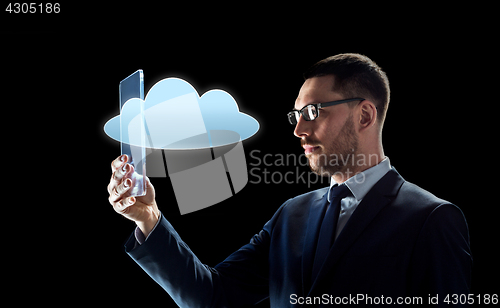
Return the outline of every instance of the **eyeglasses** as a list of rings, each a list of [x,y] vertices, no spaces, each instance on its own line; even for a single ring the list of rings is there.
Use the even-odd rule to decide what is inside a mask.
[[[288,119],[290,124],[295,125],[297,124],[300,118],[300,115],[302,115],[306,121],[310,121],[314,120],[319,116],[319,112],[321,108],[340,104],[347,103],[352,101],[361,100],[359,101],[365,100],[362,98],[354,98],[350,99],[347,99],[335,101],[328,102],[324,103],[310,104],[304,107],[300,110],[294,110],[288,113]]]

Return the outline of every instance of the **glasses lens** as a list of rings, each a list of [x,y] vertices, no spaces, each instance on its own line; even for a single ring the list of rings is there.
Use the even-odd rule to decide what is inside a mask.
[[[296,125],[299,119],[300,114],[297,111],[293,111],[288,113],[288,119],[290,124],[295,125]]]
[[[309,121],[314,120],[317,116],[317,110],[315,106],[316,105],[309,105],[302,111],[303,117],[304,115],[305,120]]]

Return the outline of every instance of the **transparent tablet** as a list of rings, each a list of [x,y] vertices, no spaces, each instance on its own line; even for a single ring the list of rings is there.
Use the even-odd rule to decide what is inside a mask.
[[[142,70],[138,70],[120,82],[119,90],[120,94],[120,126],[121,154],[126,154],[129,159],[128,163],[134,167],[134,171],[131,177],[132,183],[132,187],[130,191],[130,196],[142,196],[146,194],[146,183],[144,179],[146,175],[146,153],[145,149],[146,143],[146,138],[144,114],[144,76]],[[124,109],[124,105],[128,107]]]

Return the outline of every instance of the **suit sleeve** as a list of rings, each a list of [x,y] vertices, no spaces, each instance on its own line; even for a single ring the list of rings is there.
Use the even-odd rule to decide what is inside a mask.
[[[267,223],[261,231],[252,238],[249,244],[245,245],[222,262],[213,268],[203,264],[182,240],[172,226],[162,215],[160,222],[144,244],[138,246],[133,234],[125,245],[125,250],[134,261],[169,294],[180,307],[240,307],[254,304],[268,297],[268,257],[271,227],[273,219]]]
[[[410,280],[411,293],[423,296],[439,296],[439,307],[450,307],[443,301],[449,293],[451,299],[452,294],[469,294],[470,290],[472,262],[469,240],[468,227],[462,212],[459,208],[451,204],[443,204],[436,207],[427,218],[422,228],[415,247],[412,259]]]

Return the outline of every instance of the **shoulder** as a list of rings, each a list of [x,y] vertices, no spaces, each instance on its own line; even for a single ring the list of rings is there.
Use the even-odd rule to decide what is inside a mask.
[[[396,208],[404,209],[415,219],[421,218],[423,223],[427,224],[430,223],[443,224],[452,221],[456,221],[465,222],[465,218],[459,207],[448,201],[440,198],[428,191],[412,183],[405,181],[401,187],[397,196],[391,205]]]
[[[430,192],[412,183],[405,181],[401,187],[400,192],[399,190],[398,198],[403,199],[407,202],[413,202],[411,203],[421,204],[422,206],[436,204],[451,203],[447,201],[439,198]]]
[[[453,204],[446,200],[440,198],[436,196],[430,192],[412,183],[405,181],[401,187],[397,196],[395,200],[396,203],[403,204],[408,208],[416,210],[429,210],[431,211],[437,207],[444,204]]]

